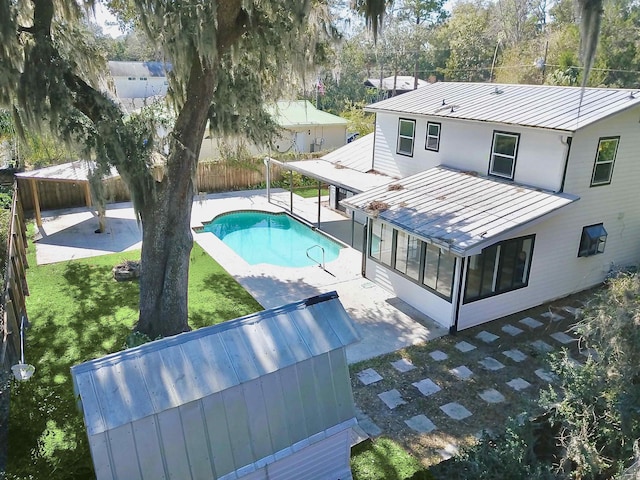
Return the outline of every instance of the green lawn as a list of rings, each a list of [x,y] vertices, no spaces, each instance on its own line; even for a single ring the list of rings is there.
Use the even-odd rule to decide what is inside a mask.
[[[318,194],[318,190],[317,186],[302,186],[293,188],[294,193],[304,198],[317,198]],[[330,194],[328,188],[321,188],[321,195],[325,196]]]
[[[381,437],[373,441],[366,441],[352,448],[351,465],[354,480],[429,480],[433,479],[432,475],[422,467],[419,461],[408,453],[399,445],[392,440]]]
[[[117,254],[36,267],[34,249],[31,245],[29,259],[28,281],[30,290],[27,305],[31,326],[27,331],[26,362],[36,365],[36,373],[29,382],[12,384],[10,412],[8,478],[17,478],[86,480],[93,477],[93,469],[83,422],[74,400],[70,369],[72,365],[122,349],[126,338],[137,318],[139,288],[137,282],[115,282],[111,276],[111,268],[122,260],[140,257],[138,252]],[[195,244],[191,257],[189,288],[189,314],[191,327],[197,328],[217,323],[260,310],[260,305],[201,248]]]

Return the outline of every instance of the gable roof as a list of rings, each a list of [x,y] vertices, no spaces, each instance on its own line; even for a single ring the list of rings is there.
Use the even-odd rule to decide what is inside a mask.
[[[393,182],[394,186],[382,186],[344,200],[343,204],[401,228],[411,234],[460,256],[467,256],[480,253],[481,249],[498,241],[499,237],[519,231],[545,216],[576,201],[579,197],[566,194],[558,194],[454,169],[442,165]],[[376,211],[370,207],[372,202],[378,202],[387,208]]]
[[[319,110],[308,101],[304,100],[298,100],[296,101],[279,101],[273,111],[274,120],[279,126],[284,128],[291,127],[301,127],[323,125],[342,125],[346,126],[348,124],[347,120],[335,115]]]
[[[414,76],[390,76],[382,79],[382,83],[379,78],[369,78],[364,83],[365,86],[391,91],[394,90],[394,83],[395,85],[395,90],[400,91],[409,91],[414,90],[415,80]],[[427,85],[429,82],[418,78],[418,88]]]
[[[209,327],[155,341],[74,366],[71,370],[75,388],[81,400],[88,435],[95,435],[155,414],[238,387],[271,373],[347,346],[360,339],[354,326],[335,292],[326,294],[257,313]],[[304,411],[319,417],[307,421],[325,429],[351,418],[353,412],[347,404],[335,407],[320,404],[325,398],[325,394],[308,395],[309,379],[291,379],[287,383],[290,391],[279,393],[305,398],[310,404],[304,406]],[[335,382],[331,397],[350,396],[338,378]],[[294,426],[301,421],[294,418],[289,422],[293,436],[305,426]],[[351,388],[347,380],[346,389]]]
[[[580,104],[582,91],[581,87],[569,87],[538,85],[522,85],[446,82],[437,82],[408,93],[372,104],[364,110],[374,112],[385,112],[470,120],[544,128],[572,132],[617,113],[640,104],[640,90],[603,88],[586,88]]]

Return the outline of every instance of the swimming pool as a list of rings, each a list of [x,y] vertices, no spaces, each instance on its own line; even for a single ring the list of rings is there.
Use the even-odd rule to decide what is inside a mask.
[[[263,263],[287,267],[302,267],[315,265],[322,260],[322,251],[318,248],[313,248],[309,253],[316,261],[309,259],[306,254],[308,249],[315,246],[320,246],[324,251],[324,262],[328,263],[336,259],[342,246],[319,232],[314,230],[284,213],[270,213],[258,211],[238,211],[221,215],[209,222],[204,224],[202,231],[212,233],[230,247],[248,263],[252,265]]]

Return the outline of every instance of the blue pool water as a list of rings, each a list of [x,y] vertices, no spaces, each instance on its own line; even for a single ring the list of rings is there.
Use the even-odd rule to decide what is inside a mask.
[[[325,263],[329,263],[338,257],[341,246],[322,234],[317,232],[286,214],[276,214],[254,211],[240,211],[218,216],[212,221],[204,225],[203,231],[212,233],[230,247],[248,263],[252,265],[263,263],[287,267],[302,267],[315,265],[318,263],[309,259],[306,254],[307,250],[315,245],[321,246],[325,253]],[[309,253],[315,259],[322,261],[322,254],[320,248],[313,248]]]

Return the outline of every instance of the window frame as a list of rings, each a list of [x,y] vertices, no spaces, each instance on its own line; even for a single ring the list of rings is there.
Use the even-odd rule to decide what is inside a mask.
[[[619,147],[620,140],[620,136],[608,136],[606,137],[600,137],[598,141],[598,146],[596,152],[592,174],[591,179],[590,187],[601,186],[610,184],[612,179],[615,162],[617,155],[617,151]],[[609,161],[598,161],[601,153],[600,146],[603,141],[610,141],[615,139],[616,143],[613,155],[613,158]],[[609,173],[607,181],[602,181],[596,182],[595,178],[598,167],[603,165],[610,165]]]
[[[441,134],[441,129],[442,127],[440,122],[434,122],[428,121],[426,129],[425,146],[425,150],[437,152],[439,151],[440,138]],[[437,135],[430,135],[429,130],[431,126],[437,126],[438,130]],[[436,138],[436,144],[435,148],[429,147],[429,138]]]
[[[505,179],[512,180],[514,179],[518,153],[520,142],[520,133],[493,130],[493,136],[491,150],[488,173],[489,175]],[[516,141],[513,156],[495,152],[496,143],[496,139],[498,135],[506,136],[515,138]],[[512,158],[511,174],[509,175],[494,171],[495,157],[499,156],[503,158]]]
[[[535,239],[536,235],[534,234],[502,241],[489,246],[482,250],[481,254],[469,258],[477,257],[480,262],[479,270],[480,276],[480,282],[477,294],[470,298],[468,290],[469,284],[469,270],[471,267],[471,259],[467,264],[466,270],[464,275],[465,283],[463,293],[463,304],[466,304],[521,289],[528,286],[530,279],[530,275],[533,257],[535,249]],[[507,260],[503,252],[508,251],[508,244],[515,243],[517,252],[523,251],[523,244],[530,240],[530,247],[521,270],[526,281],[519,283],[515,281],[515,273],[519,270],[515,261],[513,265],[513,271],[511,271],[511,280],[510,285],[506,288],[502,286],[503,280],[503,275],[509,274],[509,270],[505,266]],[[483,292],[484,288],[484,272],[491,272],[491,288]],[[495,252],[492,257],[493,261],[493,265],[487,264],[489,268],[485,268],[486,259],[485,252],[488,254],[495,248]]]
[[[592,225],[584,226],[582,230],[578,252],[578,257],[589,257],[604,253],[608,233],[604,227],[603,223],[598,223]],[[599,234],[593,236],[589,234],[589,229],[598,229]],[[585,238],[589,244],[588,248],[583,248],[583,244],[585,243]]]
[[[415,147],[416,125],[416,119],[399,118],[398,125],[398,132],[396,152],[397,154],[410,157],[413,157]],[[401,134],[403,121],[412,124],[413,131],[411,137]],[[401,139],[411,139],[411,147],[410,152],[405,151],[401,149]]]

